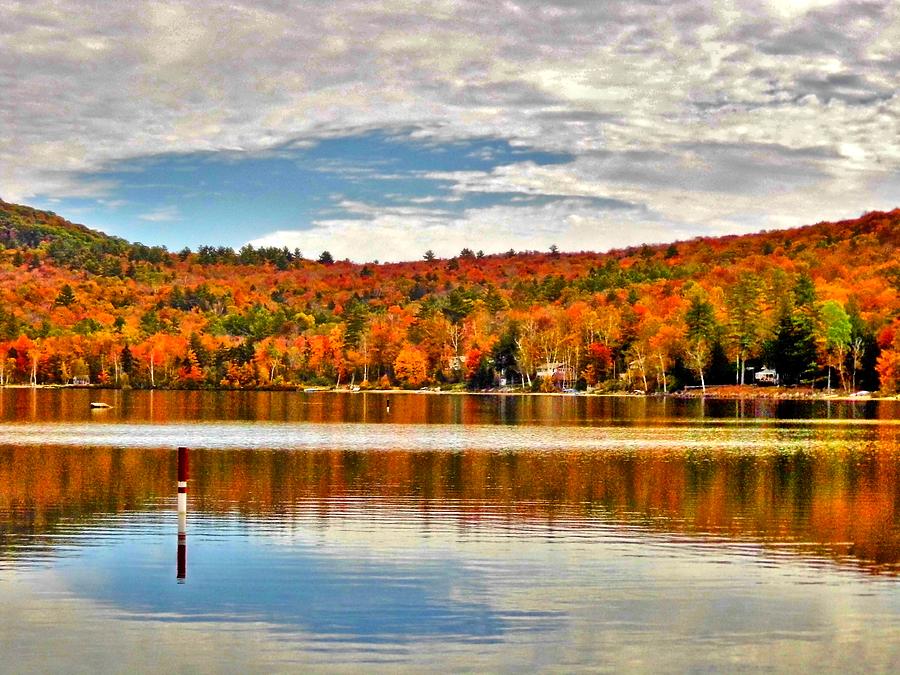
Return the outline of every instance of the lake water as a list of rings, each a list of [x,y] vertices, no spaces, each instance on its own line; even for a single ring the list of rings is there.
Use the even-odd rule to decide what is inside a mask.
[[[725,402],[544,396],[501,396],[0,390],[0,662],[2,672],[466,671],[746,671],[899,672],[900,655],[900,402]],[[178,579],[175,447],[192,447],[184,579]],[[105,400],[114,408],[91,411],[91,400]]]

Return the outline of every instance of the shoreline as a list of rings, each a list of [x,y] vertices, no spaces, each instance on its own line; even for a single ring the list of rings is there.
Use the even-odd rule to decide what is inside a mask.
[[[808,388],[758,387],[751,385],[709,385],[705,393],[698,387],[666,394],[660,393],[645,394],[626,392],[539,392],[504,390],[482,390],[476,391],[431,389],[351,389],[347,387],[309,387],[241,389],[215,388],[211,389],[157,388],[150,389],[136,388],[120,388],[96,385],[26,384],[7,384],[0,387],[0,393],[4,390],[64,390],[177,392],[182,391],[221,392],[269,392],[318,393],[402,395],[534,396],[543,396],[565,398],[616,398],[665,400],[670,399],[686,399],[772,401],[827,401],[850,402],[881,401],[900,401],[900,395],[889,396],[880,395],[876,392],[851,394],[833,391],[829,393]]]

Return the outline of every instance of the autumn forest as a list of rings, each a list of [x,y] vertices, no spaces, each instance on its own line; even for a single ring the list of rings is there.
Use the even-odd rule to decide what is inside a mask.
[[[491,255],[465,248],[456,257],[441,260],[425,250],[420,261],[388,264],[335,261],[329,253],[270,248],[206,246],[176,252],[108,236],[44,211],[0,201],[0,385],[84,384],[141,388],[264,388],[329,387],[498,389],[669,392],[718,384],[752,384],[760,371],[774,371],[782,385],[897,394],[900,383],[900,211],[868,213],[859,219],[749,235],[699,239],[606,252],[514,251]]]

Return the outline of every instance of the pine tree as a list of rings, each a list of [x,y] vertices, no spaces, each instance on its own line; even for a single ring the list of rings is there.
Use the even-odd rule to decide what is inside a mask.
[[[799,313],[783,315],[777,325],[774,336],[765,346],[764,353],[768,365],[777,371],[782,382],[786,384],[797,384],[816,370],[817,354],[813,323],[807,316]]]
[[[76,300],[73,290],[69,284],[64,284],[61,289],[55,301],[56,305],[67,307],[71,306]]]
[[[134,358],[128,344],[126,344],[123,348],[120,355],[123,372],[130,375],[134,366]]]

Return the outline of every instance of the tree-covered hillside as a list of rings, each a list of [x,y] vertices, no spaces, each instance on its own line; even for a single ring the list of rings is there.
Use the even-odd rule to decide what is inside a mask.
[[[856,220],[743,236],[709,238],[600,253],[516,252],[486,256],[465,249],[453,259],[436,259],[425,251],[421,261],[393,264],[335,262],[325,253],[212,246],[176,253],[103,235],[48,212],[0,201],[0,383],[64,383],[73,381],[136,387],[286,387],[343,384],[414,387],[457,384],[479,389],[513,384],[535,389],[582,388],[671,391],[687,384],[751,382],[763,365],[776,370],[782,382],[896,392],[900,379],[900,211],[868,214]]]

